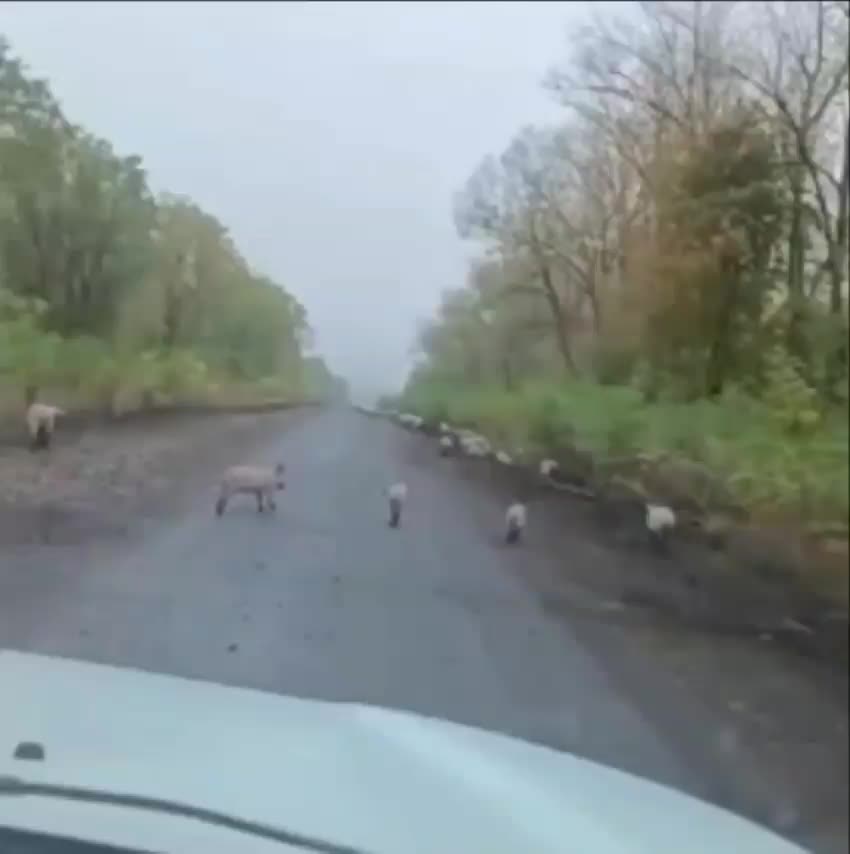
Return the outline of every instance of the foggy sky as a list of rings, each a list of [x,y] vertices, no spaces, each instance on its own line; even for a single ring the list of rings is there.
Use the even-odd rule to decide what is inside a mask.
[[[524,123],[553,120],[562,113],[539,85],[545,69],[565,55],[569,31],[588,14],[580,3],[77,3],[40,4],[0,3],[0,30],[37,75],[48,77],[70,118],[111,141],[120,153],[142,155],[154,189],[188,194],[227,225],[248,262],[289,288],[306,306],[322,354],[362,395],[393,389],[403,382],[418,324],[430,315],[443,289],[460,285],[473,247],[455,237],[450,199],[484,154],[500,151]]]

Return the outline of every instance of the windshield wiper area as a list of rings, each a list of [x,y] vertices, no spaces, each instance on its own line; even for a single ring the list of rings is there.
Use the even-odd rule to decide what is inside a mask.
[[[216,811],[159,798],[111,792],[96,789],[58,784],[29,782],[17,777],[0,775],[0,797],[42,797],[132,808],[187,818],[277,842],[321,854],[369,854],[363,850],[284,830],[266,824],[238,818]]]

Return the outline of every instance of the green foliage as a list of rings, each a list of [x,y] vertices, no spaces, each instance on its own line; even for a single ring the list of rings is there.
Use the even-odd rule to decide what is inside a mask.
[[[42,333],[33,319],[25,317],[3,325],[2,330],[3,342],[0,346],[0,370],[3,374],[14,376],[22,388],[38,387],[54,378],[61,355],[62,338],[54,333]]]
[[[155,376],[157,388],[170,400],[176,400],[190,398],[199,394],[206,388],[209,377],[208,369],[205,363],[196,355],[190,351],[174,350],[156,354],[155,362]]]
[[[533,398],[530,402],[528,417],[528,438],[535,445],[541,448],[556,450],[566,441],[572,440],[574,435],[568,417],[558,395],[550,393],[546,393]]]
[[[449,292],[419,339],[421,359],[410,376],[399,407],[477,428],[493,439],[571,459],[592,457],[611,472],[623,460],[630,480],[660,494],[676,480],[689,504],[739,502],[759,520],[803,533],[817,526],[848,530],[848,467],[847,160],[846,83],[847,79],[847,16],[830,4],[799,4],[799,16],[756,10],[756,41],[730,53],[726,36],[753,13],[739,4],[713,4],[717,16],[690,2],[671,14],[667,4],[639,4],[638,20],[601,22],[586,29],[568,66],[552,73],[547,84],[570,112],[559,128],[522,129],[500,157],[487,156],[456,197],[455,216],[459,236],[477,241],[483,259],[473,263],[464,288]]]
[[[12,378],[24,389],[35,387],[52,379],[60,359],[61,339],[57,334],[44,333],[41,327],[41,319],[47,308],[42,301],[20,297],[0,289],[0,377]]]
[[[680,375],[685,396],[720,393],[726,381],[756,365],[752,350],[757,338],[753,334],[763,316],[769,295],[777,282],[771,267],[783,233],[786,204],[784,180],[773,138],[745,114],[737,114],[712,129],[701,144],[690,143],[660,169],[659,256],[655,261],[657,277],[664,279],[648,317],[646,349],[654,368]]]
[[[784,347],[789,317],[775,297],[783,278],[776,273],[787,221],[787,181],[774,139],[752,114],[731,110],[700,134],[671,132],[659,149],[653,171],[653,223],[637,233],[638,242],[614,291],[612,332],[596,328],[584,359],[588,381],[548,379],[542,339],[555,340],[550,326],[536,324],[534,336],[499,338],[498,330],[521,328],[518,306],[498,296],[506,291],[536,293],[522,270],[530,252],[567,259],[558,292],[565,303],[571,298],[570,284],[599,284],[575,262],[593,251],[589,241],[575,245],[575,229],[587,213],[580,198],[573,222],[570,196],[563,200],[565,234],[546,221],[553,200],[541,201],[541,184],[529,195],[519,194],[503,212],[481,206],[465,209],[463,226],[500,242],[501,254],[518,260],[512,270],[502,261],[494,286],[474,270],[465,289],[448,294],[419,342],[424,359],[410,376],[400,406],[430,418],[476,427],[494,440],[554,454],[587,451],[600,462],[641,457],[671,460],[668,467],[692,487],[697,504],[705,499],[705,472],[718,486],[709,493],[727,496],[761,515],[846,523],[848,500],[847,412],[833,404],[846,398],[846,318],[811,305],[807,314],[809,362],[792,359]],[[475,193],[464,194],[464,201],[505,200],[485,182],[489,166],[473,177]],[[505,384],[499,368],[505,355],[522,368]],[[515,226],[519,220],[532,242],[517,244]],[[844,353],[844,373],[836,373],[836,351]],[[500,181],[510,174],[510,164],[503,159]],[[558,164],[537,164],[536,168],[558,170]],[[586,332],[579,318],[571,326]],[[596,270],[607,261],[599,254]]]
[[[324,401],[331,401],[342,402],[348,400],[349,392],[346,382],[332,373],[322,358],[318,356],[305,357],[303,369],[303,387],[308,397]]]
[[[821,414],[816,390],[807,384],[803,377],[799,362],[781,347],[774,347],[766,356],[766,378],[767,384],[764,397],[772,415],[782,429],[791,433],[812,432],[820,422]]]
[[[91,382],[91,377],[101,370],[101,366],[109,360],[110,354],[108,344],[101,339],[90,336],[80,336],[62,340],[59,357],[56,362],[53,374],[49,379],[50,383],[74,390],[84,390]]]
[[[632,381],[640,365],[639,353],[632,348],[621,345],[617,342],[609,342],[605,341],[594,349],[592,356],[594,377],[602,385],[624,385]]]
[[[469,389],[462,385],[422,381],[416,387],[408,386],[400,402],[401,407],[430,418],[436,413],[453,423],[479,427],[486,435],[515,447],[535,448],[539,454],[575,449],[591,452],[598,461],[643,453],[654,459],[665,455],[701,463],[718,478],[734,499],[755,512],[771,515],[791,514],[806,520],[829,521],[845,525],[848,517],[848,428],[846,415],[837,409],[804,430],[789,431],[789,421],[768,404],[731,387],[718,399],[685,403],[672,400],[646,403],[641,393],[633,388],[582,383],[532,383],[512,393],[494,386]]]
[[[303,351],[311,339],[304,307],[280,285],[250,270],[223,225],[188,198],[166,194],[154,200],[140,157],[118,155],[109,143],[68,122],[45,82],[33,78],[0,37],[0,383],[34,392],[41,386],[64,389],[113,407],[197,398],[215,387],[236,383],[265,395],[273,387],[294,396],[302,390]],[[344,394],[338,379],[326,372],[314,380],[323,393]]]

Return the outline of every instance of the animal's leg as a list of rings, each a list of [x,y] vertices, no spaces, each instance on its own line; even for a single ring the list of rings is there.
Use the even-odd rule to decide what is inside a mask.
[[[34,438],[33,436],[32,450],[44,449],[48,449],[50,437],[46,425],[40,424],[37,429]]]
[[[266,503],[271,511],[276,511],[276,502],[273,495],[271,489],[265,493],[265,499]]]
[[[258,508],[258,512],[262,513],[264,510],[264,504],[263,499],[264,495],[262,490],[257,490],[256,495]]]
[[[226,508],[227,502],[227,497],[226,493],[222,492],[219,497],[216,503],[215,507],[215,511],[217,516],[221,516],[224,512]]]
[[[401,510],[401,501],[395,498],[390,499],[390,516],[389,523],[390,527],[396,528],[400,526]]]
[[[657,554],[661,556],[665,556],[669,554],[669,543],[668,534],[666,531],[654,532],[650,531],[649,534],[651,549]]]

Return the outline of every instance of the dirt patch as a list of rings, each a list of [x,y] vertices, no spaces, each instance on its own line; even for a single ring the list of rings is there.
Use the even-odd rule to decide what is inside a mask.
[[[255,414],[158,413],[154,416],[109,420],[80,418],[62,426],[50,451],[33,454],[21,443],[0,445],[0,548],[18,546],[73,546],[91,541],[112,542],[125,540],[142,521],[167,518],[200,481],[214,478],[218,469],[241,458],[243,450],[307,413],[300,411]]]

